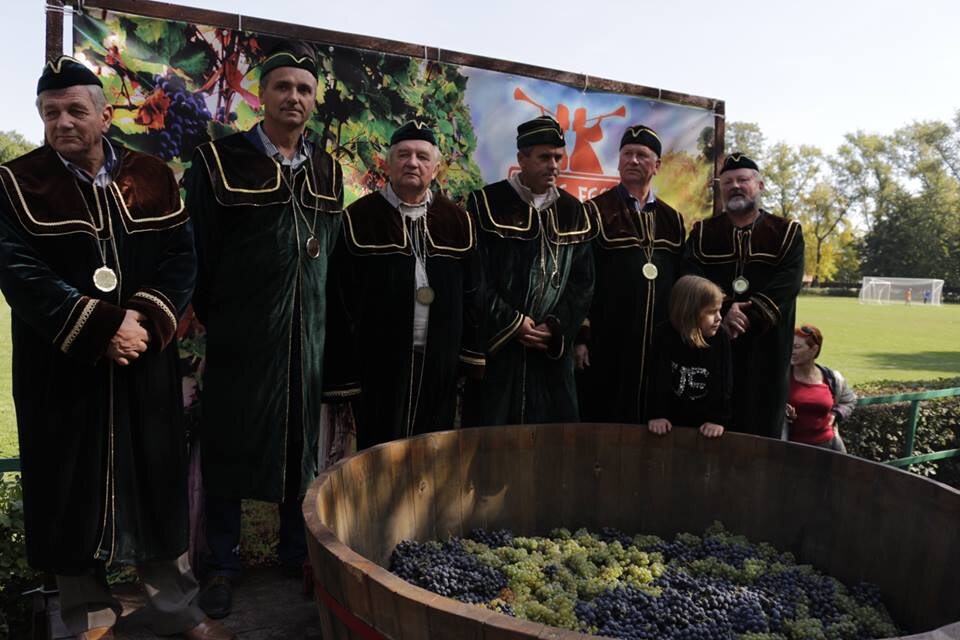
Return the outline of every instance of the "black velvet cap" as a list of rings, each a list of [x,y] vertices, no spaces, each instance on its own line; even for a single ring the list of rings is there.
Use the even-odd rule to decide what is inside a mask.
[[[656,153],[657,157],[660,158],[662,150],[662,143],[657,133],[652,129],[642,124],[638,124],[630,127],[625,130],[620,142],[620,150],[627,144],[640,144],[646,146]]]
[[[544,115],[520,124],[517,128],[517,145],[518,149],[540,145],[549,145],[555,147],[565,147],[565,139],[559,123],[550,116]]]
[[[269,72],[279,67],[293,67],[306,70],[316,77],[318,73],[318,65],[314,48],[309,44],[299,41],[284,40],[280,42],[269,51],[261,65],[261,79],[266,77]]]
[[[57,58],[46,63],[37,86],[37,94],[47,90],[56,90],[81,85],[96,85],[102,87],[102,82],[92,71],[75,58],[66,55],[62,55]]]
[[[727,171],[739,169],[752,169],[759,172],[758,166],[754,160],[741,153],[734,153],[727,156],[720,171],[721,174]]]
[[[437,144],[434,133],[430,127],[424,122],[416,120],[411,120],[395,130],[390,139],[390,146],[406,140],[423,140],[435,145]]]

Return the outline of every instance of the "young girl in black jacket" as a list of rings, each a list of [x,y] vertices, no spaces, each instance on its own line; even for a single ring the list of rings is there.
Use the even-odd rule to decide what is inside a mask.
[[[669,302],[669,322],[659,326],[654,334],[653,357],[648,386],[648,428],[655,434],[662,435],[670,431],[674,425],[698,427],[701,434],[707,437],[719,437],[730,422],[732,402],[732,362],[729,336],[721,324],[722,291],[713,283],[701,277],[689,275],[679,279],[672,289]]]

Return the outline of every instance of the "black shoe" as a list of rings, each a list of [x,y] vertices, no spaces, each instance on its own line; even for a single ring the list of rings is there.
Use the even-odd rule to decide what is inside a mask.
[[[232,586],[231,579],[225,576],[213,576],[200,592],[197,603],[204,613],[212,619],[220,619],[230,615],[232,608]]]

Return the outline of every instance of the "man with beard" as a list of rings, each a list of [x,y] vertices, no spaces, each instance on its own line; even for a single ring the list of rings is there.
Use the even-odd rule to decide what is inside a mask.
[[[260,90],[264,119],[249,130],[200,146],[184,179],[188,208],[194,221],[199,270],[194,306],[206,329],[207,341],[202,398],[201,445],[209,554],[204,567],[209,577],[198,602],[212,618],[229,615],[232,605],[231,580],[240,573],[241,498],[280,503],[279,562],[292,575],[298,575],[307,553],[300,500],[318,470],[322,377],[326,308],[327,259],[339,231],[342,202],[342,172],[319,138],[305,133],[316,103],[318,65],[311,46],[298,42],[281,42],[268,53],[261,66]]]
[[[454,426],[458,371],[481,373],[485,360],[478,344],[480,273],[474,226],[469,214],[442,194],[429,189],[439,169],[440,154],[433,131],[423,122],[411,121],[393,132],[387,156],[389,180],[383,188],[356,201],[345,211],[342,235],[331,263],[329,345],[325,396],[331,400],[352,396],[357,422],[358,450],[387,441]]]
[[[662,143],[657,133],[645,125],[634,125],[625,131],[620,141],[619,162],[621,184],[586,203],[597,221],[599,233],[593,242],[596,282],[592,305],[579,343],[575,348],[575,359],[581,391],[581,418],[587,422],[638,422],[644,419],[645,386],[653,329],[666,319],[669,294],[682,262],[682,252],[685,233],[683,217],[678,212],[654,195],[651,184],[661,165]]]
[[[799,223],[772,214],[760,208],[760,199],[764,186],[756,162],[736,152],[725,159],[719,178],[723,213],[695,224],[687,241],[685,256],[692,270],[706,277],[722,288],[725,294],[723,323],[733,340],[734,387],[733,394],[733,430],[775,438],[784,437],[784,408],[789,387],[788,372],[793,339],[796,298],[801,288],[804,264],[804,241]]]
[[[479,244],[484,272],[484,316],[487,362],[483,380],[470,388],[465,410],[467,423],[483,425],[578,421],[579,415],[573,371],[572,341],[588,311],[593,290],[594,272],[589,242],[597,232],[583,204],[556,185],[565,142],[559,123],[546,115],[519,125],[517,139],[519,173],[470,194],[466,205],[480,226]]]
[[[105,566],[109,561],[136,565],[155,616],[152,631],[162,635],[181,634],[192,640],[233,638],[233,633],[207,619],[192,602],[198,587],[187,560],[187,468],[176,336],[178,315],[189,301],[197,270],[189,224],[172,171],[160,160],[114,144],[105,137],[114,115],[97,76],[75,59],[63,55],[47,64],[38,84],[37,106],[44,124],[45,145],[0,167],[0,288],[12,311],[13,379],[21,457],[27,556],[31,568],[56,574],[63,622],[80,640],[110,639],[122,608],[106,584]]]

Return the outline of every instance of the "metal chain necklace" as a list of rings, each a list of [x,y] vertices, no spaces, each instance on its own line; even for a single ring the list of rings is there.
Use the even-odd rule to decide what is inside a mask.
[[[296,181],[294,176],[295,170],[291,167],[289,181],[283,166],[281,165],[280,175],[285,185],[289,189],[291,200],[295,215],[295,224],[297,215],[303,220],[304,224],[308,231],[309,235],[305,243],[306,252],[309,258],[314,259],[318,259],[320,255],[320,244],[316,237],[315,232],[318,214],[318,197],[315,195],[315,205],[313,209],[313,218],[312,222],[308,220],[301,207],[295,191],[293,185]],[[304,180],[307,179],[305,174]]]

